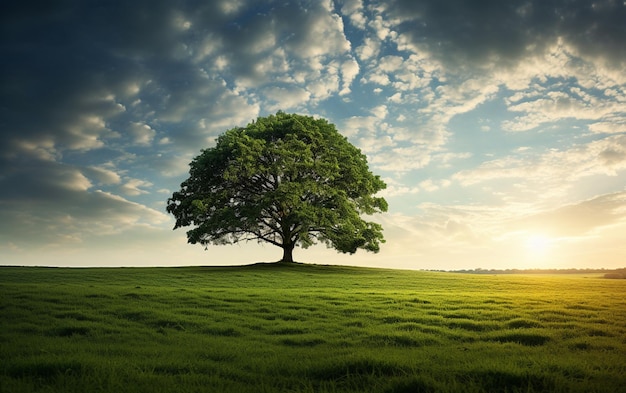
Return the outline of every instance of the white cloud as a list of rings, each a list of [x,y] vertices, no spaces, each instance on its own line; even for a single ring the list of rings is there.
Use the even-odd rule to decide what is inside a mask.
[[[246,42],[245,50],[250,54],[255,55],[262,54],[276,47],[277,39],[274,31],[268,30],[260,30],[255,31],[254,36],[249,38]]]
[[[360,116],[353,116],[343,121],[343,125],[341,128],[344,135],[350,136],[354,136],[360,133],[367,134],[375,134],[378,121],[377,117],[371,116],[366,117]]]
[[[385,56],[378,60],[377,70],[378,69],[383,72],[390,73],[395,73],[402,68],[405,62],[404,58],[397,56]]]
[[[488,78],[481,79],[468,79],[457,85],[453,85],[449,84],[440,86],[436,89],[437,97],[432,103],[430,107],[425,109],[424,112],[434,112],[438,115],[436,117],[440,120],[442,125],[446,125],[454,116],[472,111],[481,104],[494,97],[499,89],[498,84]]]
[[[414,195],[420,193],[420,188],[417,186],[404,184],[404,183],[394,179],[395,178],[383,178],[387,186],[386,189],[380,192],[380,195],[385,198],[389,198],[408,195]]]
[[[532,197],[538,203],[545,201],[560,201],[578,194],[585,195],[594,189],[589,189],[587,193],[579,191],[572,195],[572,189],[576,186],[580,187],[581,182],[591,182],[595,176],[606,179],[606,176],[616,176],[626,171],[626,135],[613,135],[603,139],[561,150],[552,149],[542,154],[537,154],[530,150],[520,150],[516,156],[508,156],[485,162],[472,169],[463,169],[452,177],[466,187],[479,184],[493,184],[498,190],[503,192],[508,200],[524,200]]]
[[[514,228],[519,227],[532,232],[541,233],[554,237],[584,237],[598,232],[607,227],[626,223],[626,191],[597,196],[593,198],[539,212],[531,215],[525,216],[513,221],[509,224]]]
[[[387,21],[383,19],[381,15],[376,15],[374,19],[370,21],[368,25],[373,29],[378,39],[382,41],[386,40],[388,38],[392,38],[396,36],[395,32],[391,31],[390,25]]]
[[[200,39],[196,47],[193,57],[193,61],[197,64],[217,53],[222,49],[223,42],[221,38],[217,34],[209,33]],[[215,60],[215,67],[218,69],[225,69],[225,64],[219,64],[220,59],[218,56]],[[226,61],[222,56],[221,61]]]
[[[431,160],[431,153],[426,149],[422,149],[411,147],[397,147],[387,150],[385,150],[371,158],[369,162],[379,170],[400,173],[423,168],[429,164]]]
[[[595,123],[589,125],[589,128],[592,132],[597,133],[615,134],[616,133],[626,133],[626,118],[617,118],[610,121],[603,121]]]
[[[357,146],[365,153],[369,155],[378,154],[382,150],[392,146],[396,146],[393,140],[388,134],[383,136],[366,136],[359,138],[357,142]]]
[[[398,104],[402,102],[402,93],[399,92],[392,95],[392,96],[388,98],[388,102],[389,101],[395,104]],[[403,118],[405,118],[404,116]]]
[[[367,82],[377,84],[382,86],[386,86],[390,84],[391,82],[387,74],[377,71],[375,72],[370,74],[366,76],[367,77],[363,79],[363,82]]]
[[[68,170],[62,172],[57,179],[58,185],[61,187],[71,191],[85,191],[92,187],[90,180],[77,170],[68,168]]]
[[[431,192],[436,191],[440,189],[440,185],[436,184],[432,179],[428,179],[419,183],[419,187],[424,190],[428,192]]]
[[[503,123],[503,128],[510,131],[526,131],[548,123],[553,123],[561,119],[602,120],[622,113],[623,101],[623,94],[617,93],[626,80],[623,75],[617,76],[615,72],[591,58],[581,58],[579,53],[561,40],[548,47],[545,53],[540,53],[512,69],[501,69],[493,71],[495,78],[514,91],[506,100],[510,110],[523,114]],[[595,92],[604,90],[604,96]]]
[[[342,95],[346,95],[351,92],[350,87],[353,81],[359,73],[360,69],[358,64],[356,60],[351,58],[342,63],[341,69],[342,81],[342,88],[339,94]]]
[[[379,119],[385,119],[388,113],[388,110],[386,105],[380,105],[371,109],[370,112],[376,117]]]
[[[189,164],[193,158],[201,152],[198,148],[183,155],[179,156],[166,156],[159,160],[159,167],[157,168],[162,176],[169,177],[182,177],[188,174],[189,168]],[[208,143],[206,146],[207,147],[211,146]]]
[[[103,137],[108,135],[113,137],[117,136],[106,127],[106,123],[104,117],[93,115],[83,115],[77,117],[73,124],[68,125],[67,132],[63,137],[60,142],[63,146],[69,149],[87,151],[103,147],[104,145]]]
[[[144,123],[138,122],[132,122],[129,130],[135,144],[142,145],[146,146],[152,143],[157,132],[148,125]]]
[[[216,99],[214,103],[208,107],[196,108],[192,116],[188,115],[196,121],[195,125],[189,120],[185,123],[186,127],[182,132],[176,133],[171,133],[167,140],[161,140],[161,143],[170,143],[175,144],[178,148],[183,147],[196,151],[201,147],[211,144],[216,136],[235,126],[242,126],[248,123],[259,115],[260,109],[260,103],[251,100],[247,97],[225,89]]]
[[[344,53],[350,50],[351,45],[344,34],[343,22],[340,16],[332,13],[323,4],[318,8],[313,7],[306,13],[299,13],[292,15],[290,19],[282,21],[283,27],[287,27],[296,34],[284,43],[290,48],[293,55],[303,58],[312,58],[324,55],[328,55]],[[325,39],[318,39],[323,36]]]
[[[356,53],[360,60],[365,61],[377,57],[380,52],[381,46],[381,42],[375,38],[366,37],[363,44],[356,49]]]
[[[442,153],[434,153],[433,157],[433,161],[440,162],[442,167],[448,168],[452,166],[452,163],[458,160],[463,160],[469,158],[473,156],[473,154],[469,152],[444,152]]]
[[[365,29],[367,20],[363,13],[363,5],[361,0],[345,0],[341,9],[342,14],[347,15],[354,26],[360,29]]]
[[[96,238],[113,232],[118,233],[137,226],[159,226],[170,220],[165,214],[115,195],[97,190],[92,192],[92,182],[81,172],[84,172],[102,184],[117,184],[119,176],[104,167],[78,168],[49,161],[46,166],[38,167],[31,165],[13,170],[0,180],[0,198],[6,208],[0,210],[0,230],[7,235],[6,240],[30,250],[41,247],[46,249],[60,247],[67,251],[71,244],[81,244],[88,235]],[[36,245],[31,242],[32,238],[38,238]]]
[[[4,153],[7,158],[16,159],[18,156],[31,158],[43,161],[56,161],[58,154],[54,140],[51,136],[46,136],[33,140],[18,140],[13,143],[10,151]]]
[[[526,113],[525,115],[519,116],[512,121],[506,121],[502,123],[503,130],[512,131],[526,131],[537,127],[545,123],[555,122],[561,119],[569,118],[576,119],[600,119],[614,111],[613,107],[600,104],[597,100],[593,99],[594,102],[587,102],[579,98],[563,92],[553,92],[548,93],[544,98],[524,102],[513,105],[508,108],[510,111]]]
[[[120,190],[126,195],[135,196],[144,194],[148,194],[150,192],[141,188],[148,188],[154,185],[151,182],[143,180],[137,179],[128,179],[124,184],[120,186]]]
[[[268,106],[268,110],[273,111],[281,109],[285,110],[297,107],[306,102],[311,98],[311,93],[302,88],[296,87],[282,88],[284,87],[272,87],[263,90],[263,94],[275,104]]]
[[[87,168],[83,169],[83,171],[87,176],[92,178],[101,184],[106,185],[118,184],[121,183],[121,178],[119,174],[109,169],[95,166],[92,166]]]
[[[337,73],[337,69],[333,66],[328,68],[326,73],[322,73],[316,78],[312,80],[307,85],[307,90],[309,90],[316,101],[323,100],[329,97],[339,90],[339,77]]]

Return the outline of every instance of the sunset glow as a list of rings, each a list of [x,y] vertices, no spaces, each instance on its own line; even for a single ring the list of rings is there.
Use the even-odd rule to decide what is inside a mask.
[[[535,258],[544,258],[550,250],[551,245],[551,241],[548,237],[541,235],[532,235],[527,239],[526,246],[530,254]]]

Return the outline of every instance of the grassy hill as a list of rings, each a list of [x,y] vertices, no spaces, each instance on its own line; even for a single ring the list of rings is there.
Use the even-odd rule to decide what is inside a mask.
[[[79,269],[0,267],[0,392],[461,392],[620,392],[626,385],[626,280],[607,280],[598,275],[536,276],[514,275],[474,275],[296,264],[259,264],[240,267],[124,268]]]

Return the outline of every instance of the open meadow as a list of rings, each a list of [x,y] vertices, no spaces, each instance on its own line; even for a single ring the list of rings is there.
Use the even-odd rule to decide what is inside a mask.
[[[626,392],[626,280],[606,280],[597,275],[478,275],[294,264],[258,265],[243,267],[129,268],[89,269],[0,267],[0,392],[497,392]]]

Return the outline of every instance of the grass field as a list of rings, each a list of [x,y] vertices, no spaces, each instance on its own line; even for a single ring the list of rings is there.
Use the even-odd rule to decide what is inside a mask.
[[[0,268],[0,392],[432,392],[626,392],[626,280],[609,280],[591,276],[537,276],[505,275],[491,276],[292,264],[220,268],[120,268],[116,269]]]

